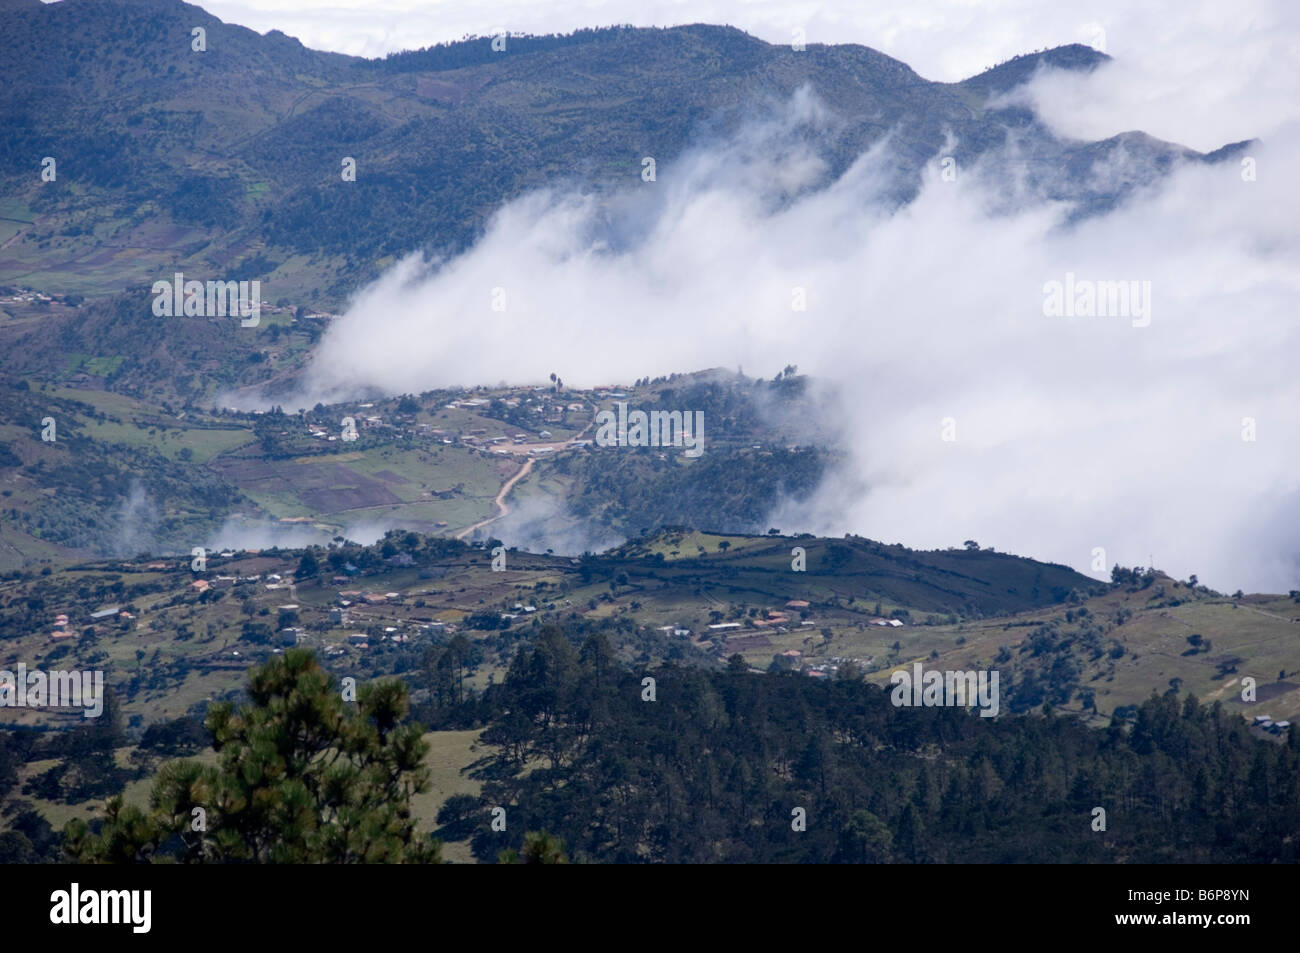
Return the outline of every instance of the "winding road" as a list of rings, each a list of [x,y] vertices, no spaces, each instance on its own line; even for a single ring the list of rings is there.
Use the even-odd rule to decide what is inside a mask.
[[[475,523],[456,534],[456,539],[464,539],[477,530],[505,517],[510,511],[505,499],[516,484],[530,473],[536,458],[528,457],[519,470],[504,483],[493,501],[497,511],[495,515]],[[582,430],[568,440],[581,439],[593,426],[599,408],[593,402],[592,407],[593,417]],[[568,441],[551,445],[557,449]]]
[[[505,517],[510,511],[505,499],[514,486],[530,472],[535,461],[533,458],[529,458],[521,466],[502,486],[494,500],[494,505],[498,512],[493,516],[480,521],[457,533],[456,538],[463,539],[470,535],[476,530],[488,525]]]

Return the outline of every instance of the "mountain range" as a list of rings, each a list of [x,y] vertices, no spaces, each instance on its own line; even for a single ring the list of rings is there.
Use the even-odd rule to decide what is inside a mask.
[[[808,89],[831,117],[810,132],[834,177],[866,150],[887,140],[894,168],[887,192],[899,204],[916,194],[923,168],[947,155],[964,168],[992,151],[1013,146],[1027,163],[1019,187],[1038,197],[1072,202],[1081,216],[1104,211],[1181,160],[1214,161],[1234,153],[1239,144],[1205,155],[1134,131],[1091,143],[1058,137],[1011,93],[1043,69],[1092,71],[1109,58],[1076,44],[1018,57],[959,83],[930,82],[901,62],[859,44],[776,46],[727,26],[697,25],[658,29],[611,27],[543,37],[509,37],[499,51],[486,36],[371,60],[311,50],[276,30],[261,36],[176,0],[11,0],[0,7],[4,55],[0,62],[0,202],[0,283],[90,295],[114,292],[181,270],[266,282],[265,298],[335,308],[361,283],[412,250],[450,254],[469,246],[500,204],[534,189],[561,184],[600,191],[639,183],[645,157],[655,158],[660,181],[691,146],[733,134],[745,119]],[[55,181],[42,181],[42,162],[55,159]],[[346,158],[355,160],[356,181],[344,181]]]

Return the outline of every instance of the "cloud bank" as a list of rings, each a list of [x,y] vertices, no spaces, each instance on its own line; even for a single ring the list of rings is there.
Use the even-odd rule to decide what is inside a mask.
[[[825,423],[845,433],[851,464],[808,505],[774,514],[775,526],[832,535],[851,532],[921,548],[959,544],[964,539],[1089,570],[1099,548],[1104,565],[1146,563],[1226,589],[1285,590],[1297,587],[1300,436],[1297,320],[1300,200],[1286,172],[1300,156],[1300,127],[1283,125],[1250,155],[1257,176],[1248,180],[1236,160],[1212,166],[1187,164],[1108,215],[1066,226],[1069,209],[1017,193],[1021,162],[1014,154],[994,156],[946,181],[935,161],[915,202],[895,212],[883,201],[892,167],[887,140],[832,179],[815,145],[836,120],[808,90],[734,139],[692,151],[637,188],[611,198],[574,191],[539,191],[501,209],[479,243],[452,261],[404,260],[360,295],[321,341],[300,406],[375,389],[391,394],[478,383],[542,381],[553,371],[571,385],[588,386],[719,365],[768,376],[789,363],[835,386],[841,419]],[[1124,317],[1047,317],[1044,285],[1075,280],[1150,282],[1149,325]],[[1028,94],[1046,103],[1062,88],[1049,73]]]

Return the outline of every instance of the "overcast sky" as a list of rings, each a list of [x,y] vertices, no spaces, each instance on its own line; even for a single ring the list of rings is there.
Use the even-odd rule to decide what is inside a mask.
[[[1077,41],[1103,47],[1116,61],[1087,77],[1045,74],[1026,93],[1042,117],[1063,132],[1092,140],[1133,128],[1204,150],[1255,136],[1253,181],[1235,163],[1178,168],[1159,188],[1078,227],[1061,227],[1065,209],[1028,204],[1011,214],[990,214],[990,196],[1017,171],[1015,155],[992,156],[951,183],[932,175],[911,207],[890,215],[875,201],[880,177],[892,164],[885,150],[865,154],[840,180],[830,181],[813,146],[817,123],[833,123],[812,89],[730,140],[707,143],[660,169],[657,183],[627,196],[642,224],[608,248],[593,237],[618,226],[579,194],[537,193],[503,208],[482,240],[460,258],[435,268],[410,258],[361,293],[321,343],[311,379],[320,396],[369,385],[399,393],[458,383],[533,382],[554,371],[574,386],[723,365],[770,377],[788,362],[838,388],[850,462],[809,506],[777,506],[773,525],[833,535],[849,532],[923,548],[978,542],[1090,571],[1093,551],[1104,548],[1105,565],[1155,565],[1227,591],[1300,589],[1300,325],[1300,210],[1296,3],[1151,3],[1139,14],[1123,3],[648,3],[388,4],[351,1],[345,5],[209,5],[222,19],[298,35],[311,46],[372,55],[496,29],[541,32],[615,23],[727,22],[778,43],[802,25],[810,42],[862,42],[904,60],[930,79],[954,80],[1021,52]],[[1122,318],[1047,318],[1043,311],[1043,285],[1068,273],[1087,279],[1151,281],[1153,316],[1145,328]],[[795,204],[775,211],[766,194],[774,182],[809,187]],[[508,315],[483,315],[493,287],[509,289]],[[808,312],[791,313],[791,288],[807,288]],[[941,441],[942,419],[954,419],[957,440]],[[1245,419],[1254,420],[1255,440],[1242,440]]]

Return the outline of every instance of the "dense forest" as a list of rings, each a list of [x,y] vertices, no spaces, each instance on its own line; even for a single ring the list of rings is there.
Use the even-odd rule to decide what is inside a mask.
[[[408,685],[391,679],[365,685],[353,704],[305,650],[294,650],[250,674],[249,705],[210,708],[205,725],[220,758],[217,767],[173,761],[157,774],[150,813],[111,799],[106,816],[67,828],[65,848],[76,858],[101,861],[438,861],[443,842],[468,840],[479,860],[516,862],[522,831],[525,851],[583,862],[1008,863],[1293,862],[1300,858],[1300,741],[1277,744],[1253,739],[1240,719],[1173,692],[1152,698],[1102,731],[1051,711],[986,720],[961,707],[897,708],[881,690],[849,676],[822,683],[795,675],[750,673],[738,657],[723,672],[666,665],[646,674],[618,664],[599,633],[577,644],[557,626],[548,626],[516,655],[506,679],[480,695],[461,692],[453,665],[439,706],[450,721],[482,726],[491,753],[469,769],[484,781],[481,795],[454,795],[440,810],[432,841],[415,835],[408,800],[427,787],[422,728],[409,717]],[[152,729],[148,744],[158,752],[191,753],[198,745],[194,727],[180,722]],[[111,722],[64,740],[100,760]],[[0,747],[0,779],[12,784],[12,739]],[[36,856],[27,836],[14,834],[8,846]],[[202,805],[207,828],[195,833],[188,818]],[[109,761],[87,781],[97,786],[110,779]]]
[[[479,770],[487,780],[481,799],[456,797],[442,810],[443,836],[471,833],[476,854],[486,860],[500,847],[480,820],[489,805],[506,804],[524,827],[560,834],[579,860],[623,862],[1259,862],[1300,860],[1300,746],[1294,733],[1286,746],[1254,740],[1240,719],[1171,691],[1138,707],[1131,722],[1100,730],[1045,712],[988,721],[963,708],[895,708],[886,692],[849,678],[822,684],[795,675],[750,675],[738,660],[725,673],[673,666],[655,670],[652,701],[641,674],[614,666],[600,636],[575,647],[558,628],[550,628],[517,656],[505,681],[486,696],[493,712],[485,738],[500,748]],[[802,807],[807,829],[794,830]]]

